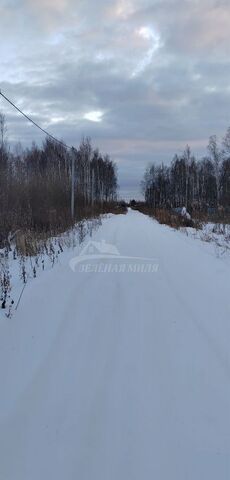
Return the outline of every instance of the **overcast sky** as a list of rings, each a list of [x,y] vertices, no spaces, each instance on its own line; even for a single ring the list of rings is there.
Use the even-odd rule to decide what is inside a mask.
[[[1,34],[0,51],[0,89],[45,128],[68,143],[77,145],[83,135],[89,135],[102,152],[109,153],[118,164],[121,195],[128,197],[139,196],[139,184],[145,168],[149,162],[169,162],[176,152],[180,153],[188,142],[196,154],[203,154],[210,135],[215,133],[222,136],[230,123],[230,0],[225,0],[0,0],[0,30]],[[1,98],[0,109],[7,114],[9,141],[26,144],[32,140],[41,141],[41,134],[5,105]]]

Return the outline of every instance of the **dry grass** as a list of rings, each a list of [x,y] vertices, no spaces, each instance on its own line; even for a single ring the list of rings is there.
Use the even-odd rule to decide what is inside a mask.
[[[189,220],[177,214],[170,210],[163,208],[157,208],[155,209],[146,205],[146,204],[141,202],[137,203],[134,209],[139,211],[142,213],[154,218],[161,224],[167,225],[173,228],[178,229],[182,227],[190,227],[198,229],[202,227],[200,220]]]
[[[204,223],[223,224],[230,225],[230,213],[223,210],[220,210],[220,211],[213,214],[208,214],[207,212],[201,211],[194,211],[193,213],[193,217],[200,222]]]
[[[79,209],[76,213],[74,224],[69,217],[66,221],[60,221],[60,223],[50,224],[50,229],[35,228],[37,229],[21,228],[13,232],[13,245],[15,245],[17,255],[25,257],[32,257],[42,252],[46,249],[47,242],[51,239],[59,236],[85,222],[99,219],[101,215],[110,213],[117,214],[127,214],[127,208],[126,204],[122,202],[118,203],[115,202],[102,205],[95,205]],[[11,243],[7,238],[4,245],[7,250],[11,249]]]

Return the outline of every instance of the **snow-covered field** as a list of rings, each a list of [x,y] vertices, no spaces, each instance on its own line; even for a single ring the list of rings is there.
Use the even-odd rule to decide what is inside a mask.
[[[73,272],[69,263],[81,251],[66,250],[52,269],[43,272],[27,285],[16,313],[11,319],[0,318],[0,480],[7,480],[143,480],[230,480],[230,262],[227,256],[216,256],[212,245],[182,234],[158,223],[136,211],[129,211],[127,215],[119,215],[104,219],[101,227],[93,234],[94,246],[109,244],[123,257],[116,256],[118,262],[141,262],[141,258],[152,259],[159,265],[157,271],[147,272],[120,270],[94,271],[90,268]],[[94,260],[94,264],[103,262],[99,255]],[[107,255],[103,261],[109,263]],[[87,237],[84,244],[87,250]]]

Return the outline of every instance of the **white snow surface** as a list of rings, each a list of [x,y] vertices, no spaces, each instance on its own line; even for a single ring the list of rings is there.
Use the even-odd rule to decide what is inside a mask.
[[[205,480],[230,480],[230,265],[227,258],[215,258],[208,245],[172,230],[135,211],[129,211],[127,215],[118,215],[105,219],[92,239],[98,242],[102,240],[116,247],[122,256],[157,258],[159,265],[158,273],[74,273],[69,266],[73,251],[63,253],[61,262],[29,283],[25,290],[18,310],[12,319],[0,319],[0,480]]]

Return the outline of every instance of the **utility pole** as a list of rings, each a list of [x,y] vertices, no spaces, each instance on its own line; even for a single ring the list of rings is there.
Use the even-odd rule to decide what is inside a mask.
[[[75,151],[74,147],[72,147],[71,152],[71,216],[74,221],[75,211],[75,191],[74,193],[75,185]]]

